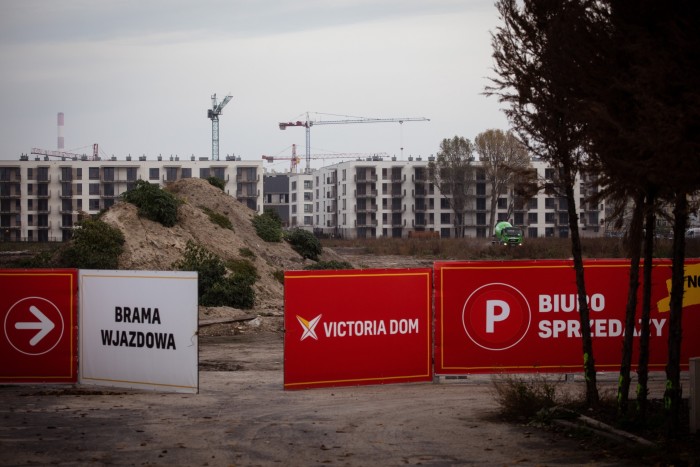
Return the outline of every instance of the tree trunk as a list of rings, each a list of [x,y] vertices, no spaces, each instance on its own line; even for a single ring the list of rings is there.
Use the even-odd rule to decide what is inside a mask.
[[[655,216],[654,212],[655,196],[655,189],[648,189],[645,206],[645,221],[646,229],[644,245],[643,286],[643,291],[641,317],[641,331],[639,347],[638,383],[636,392],[639,415],[642,422],[646,419],[648,390],[648,370],[650,327],[651,298],[652,286],[652,268],[655,228]]]
[[[496,209],[497,205],[498,193],[495,184],[492,184],[491,188],[492,188],[491,192],[490,201],[490,217],[488,231],[488,237],[492,237],[494,234],[494,229],[496,221]]]
[[[573,183],[574,176],[570,164],[563,164],[565,186],[565,190],[568,206],[569,227],[571,235],[572,250],[578,295],[583,354],[584,374],[586,385],[586,401],[589,406],[598,405],[599,399],[590,325],[589,309],[586,297],[585,281],[580,236],[578,228],[578,215],[576,211],[576,201],[574,196]]]
[[[685,245],[685,233],[688,215],[686,193],[682,192],[676,194],[674,213],[674,231],[672,269],[672,283],[670,299],[669,333],[668,340],[668,359],[666,367],[666,387],[664,395],[664,402],[666,410],[666,418],[668,434],[672,436],[677,434],[680,421],[680,407],[682,400],[682,388],[680,382],[680,355],[682,335],[682,304],[684,289],[684,267]]]
[[[644,217],[644,196],[641,192],[635,196],[630,229],[628,233],[628,247],[630,258],[630,266],[628,292],[621,362],[618,384],[617,407],[619,414],[626,414],[629,396],[631,366],[633,349],[633,342],[637,303],[637,296],[639,285],[639,265],[641,253],[642,233],[642,228]]]

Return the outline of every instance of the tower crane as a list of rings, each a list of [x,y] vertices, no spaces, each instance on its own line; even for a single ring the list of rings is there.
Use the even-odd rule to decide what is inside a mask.
[[[212,121],[212,160],[219,161],[219,116],[224,108],[232,98],[232,96],[228,95],[218,104],[216,94],[211,95],[212,103],[212,108],[208,110],[208,116]]]
[[[336,117],[346,117],[345,119],[339,120],[309,120],[309,112],[306,112],[306,121],[280,122],[279,125],[280,130],[286,130],[287,127],[305,127],[306,131],[306,164],[305,171],[310,173],[310,163],[311,159],[310,148],[310,131],[312,126],[319,125],[341,124],[364,123],[373,123],[390,122],[402,124],[407,121],[431,121],[427,118],[421,117],[410,118],[412,117],[398,118],[372,118],[332,115]],[[401,147],[401,153],[403,153],[403,147]]]
[[[87,157],[85,153],[81,154],[70,152],[58,150],[47,150],[39,148],[31,148],[31,154],[36,155],[41,155],[53,157],[59,157],[63,159],[72,159],[77,160],[82,158]],[[92,145],[92,158],[91,160],[95,161],[99,160],[99,147],[97,143]]]
[[[361,153],[321,153],[309,155],[311,159],[355,159],[370,156],[376,156],[383,157],[388,155],[385,153],[375,153],[371,154]],[[270,163],[274,163],[275,161],[286,160],[290,160],[290,172],[296,172],[296,169],[301,160],[296,151],[296,144],[292,144],[292,157],[283,157],[262,155],[262,159]]]

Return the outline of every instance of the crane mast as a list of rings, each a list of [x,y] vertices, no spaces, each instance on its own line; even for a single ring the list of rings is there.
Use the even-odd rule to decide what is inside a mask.
[[[279,122],[279,126],[280,130],[286,130],[287,127],[305,127],[306,137],[306,163],[305,172],[310,174],[310,170],[311,155],[310,150],[311,146],[310,142],[311,140],[310,131],[312,126],[319,125],[345,124],[368,123],[377,123],[390,122],[402,124],[407,121],[431,121],[427,118],[421,117],[387,118],[371,118],[346,116],[347,118],[340,120],[310,120],[308,112],[306,112],[306,121]],[[401,152],[403,152],[403,145],[401,145]]]
[[[212,121],[212,160],[219,161],[219,116],[224,108],[232,98],[232,96],[228,95],[218,104],[216,94],[211,95],[212,103],[212,108],[208,110],[208,116]]]

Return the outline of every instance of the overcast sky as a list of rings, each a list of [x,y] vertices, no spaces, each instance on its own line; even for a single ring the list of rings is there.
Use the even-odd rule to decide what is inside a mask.
[[[231,153],[247,160],[259,160],[263,154],[289,158],[293,142],[304,154],[304,128],[279,129],[278,122],[304,119],[307,111],[315,118],[343,120],[347,117],[318,116],[314,113],[373,118],[426,117],[430,122],[351,124],[317,126],[311,129],[311,153],[385,153],[402,157],[437,154],[441,140],[457,135],[471,138],[490,128],[509,128],[497,99],[482,94],[492,67],[490,34],[499,23],[493,0],[99,0],[0,0],[0,159],[14,159],[36,147],[54,150],[57,146],[57,112],[65,113],[65,149],[81,153],[97,142],[102,155],[163,157],[211,156],[211,121],[207,117],[212,94],[233,96],[220,118],[220,159]],[[265,167],[283,170],[289,165],[285,160]]]

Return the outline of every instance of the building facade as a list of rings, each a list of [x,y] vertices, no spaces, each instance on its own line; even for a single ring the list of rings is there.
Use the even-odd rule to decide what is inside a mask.
[[[454,213],[448,200],[432,182],[429,165],[432,158],[410,158],[406,161],[388,160],[374,158],[344,162],[321,168],[309,174],[294,174],[290,176],[291,213],[292,225],[300,226],[323,234],[348,238],[407,237],[409,231],[436,231],[443,238],[455,237]],[[494,223],[505,220],[524,229],[525,237],[569,237],[567,199],[553,190],[555,171],[542,161],[532,160],[531,167],[544,189],[528,199],[517,196],[512,186],[497,198]],[[464,223],[464,233],[466,237],[486,238],[489,234],[491,189],[479,161],[475,161],[474,179],[470,191]],[[575,187],[576,209],[582,235],[591,236],[603,235],[605,205],[587,201],[589,196],[597,192],[598,186],[594,178],[577,178]]]
[[[262,213],[263,199],[262,162],[237,160],[232,158],[222,161],[211,161],[206,158],[182,160],[178,158],[150,160],[145,158],[118,160],[114,157],[108,160],[68,159],[51,159],[47,156],[32,158],[21,156],[19,161],[0,161],[0,236],[5,241],[63,241],[71,238],[73,228],[81,213],[96,214],[117,202],[121,194],[130,189],[139,179],[163,186],[184,178],[202,178],[217,177],[225,182],[225,191],[258,213]]]

